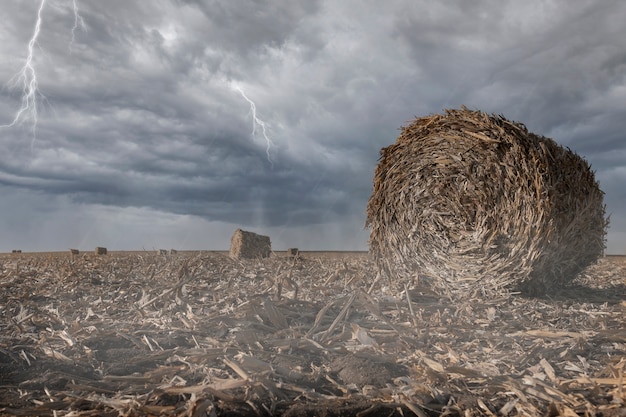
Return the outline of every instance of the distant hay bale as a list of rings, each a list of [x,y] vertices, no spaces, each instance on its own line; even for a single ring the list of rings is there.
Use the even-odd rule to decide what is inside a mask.
[[[70,249],[70,253],[73,255],[77,255],[79,254],[79,250],[77,249]]]
[[[167,255],[168,253],[169,252],[165,249],[159,249],[158,252],[159,255]]]
[[[12,253],[22,253],[22,250],[20,249],[14,249],[13,248]]]
[[[290,258],[294,258],[298,256],[299,255],[299,251],[298,248],[289,248],[287,251],[288,257]]]
[[[170,255],[173,255],[178,253],[178,251],[174,249],[170,249],[169,252]]]
[[[270,256],[271,252],[271,244],[269,236],[265,236],[246,231],[237,228],[231,239],[230,252],[230,256],[235,259],[248,258],[265,258]]]
[[[107,253],[107,248],[103,247],[96,247],[95,252],[96,255],[106,255]]]
[[[503,116],[463,109],[446,110],[444,114],[418,118],[404,128],[394,144],[383,149],[374,177],[374,189],[368,203],[366,226],[371,228],[369,246],[380,268],[392,276],[428,276],[435,291],[458,295],[493,292],[512,287],[531,293],[544,293],[570,281],[584,268],[603,255],[607,225],[603,195],[587,162],[571,150],[563,148],[551,139],[530,133],[523,124],[506,120]]]

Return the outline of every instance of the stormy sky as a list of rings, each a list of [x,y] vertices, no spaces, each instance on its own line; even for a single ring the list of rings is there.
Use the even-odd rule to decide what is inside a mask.
[[[413,119],[463,105],[525,123],[531,132],[551,137],[584,157],[596,172],[611,217],[607,253],[626,254],[626,3],[620,0],[590,1],[427,1],[242,0],[238,1],[178,0],[129,1],[125,0],[3,0],[0,33],[0,251],[39,251],[106,246],[113,250],[167,248],[190,249],[228,249],[231,234],[237,227],[271,236],[274,249],[366,250],[369,232],[364,229],[365,210],[380,149],[396,141],[400,127]]]

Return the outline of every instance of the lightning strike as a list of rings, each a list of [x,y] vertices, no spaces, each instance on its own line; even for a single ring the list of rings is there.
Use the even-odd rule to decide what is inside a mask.
[[[85,31],[86,27],[85,23],[79,11],[77,0],[72,0],[73,9],[74,17],[74,24],[71,30],[71,40],[69,46],[70,50],[75,41],[75,33],[79,26],[81,30]]]
[[[240,86],[232,84],[231,86],[234,90],[238,91],[245,100],[249,103],[252,115],[252,132],[251,134],[254,138],[256,135],[256,129],[257,125],[261,127],[262,134],[266,142],[266,151],[267,159],[273,169],[273,161],[270,154],[270,148],[274,145],[270,138],[269,138],[267,134],[265,122],[258,118],[256,110],[256,104],[246,95],[244,91]]]
[[[47,99],[39,90],[38,80],[33,61],[34,57],[34,49],[37,44],[41,29],[42,19],[42,12],[46,4],[46,0],[41,0],[37,13],[37,17],[32,37],[30,39],[27,49],[28,53],[24,64],[18,73],[13,77],[9,83],[10,87],[17,87],[21,85],[22,94],[21,105],[15,115],[14,119],[8,124],[0,125],[0,128],[8,128],[23,124],[27,120],[32,120],[32,130],[31,151],[36,138],[38,119],[38,101]],[[70,49],[75,40],[75,33],[78,28],[85,30],[86,28],[84,21],[79,12],[78,4],[78,0],[72,0],[72,5],[74,16],[74,25],[71,30],[71,40],[69,45]]]
[[[40,33],[42,19],[41,16],[46,0],[42,0],[38,9],[36,22],[33,34],[28,44],[28,53],[24,65],[16,75],[11,83],[15,86],[22,85],[22,96],[21,105],[12,122],[4,125],[0,125],[0,127],[12,127],[21,124],[28,119],[32,120],[32,126],[33,140],[31,143],[31,148],[36,136],[36,131],[38,119],[38,97],[45,98],[38,90],[38,82],[36,72],[33,63],[34,48]]]

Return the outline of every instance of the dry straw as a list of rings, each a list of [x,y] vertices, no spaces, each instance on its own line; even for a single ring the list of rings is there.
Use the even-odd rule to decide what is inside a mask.
[[[381,149],[381,157],[375,173],[373,193],[368,201],[366,225],[371,228],[369,245],[379,267],[392,277],[427,276],[437,292],[458,295],[487,293],[514,288],[537,294],[549,291],[572,280],[582,269],[596,261],[603,254],[607,225],[602,193],[588,163],[580,156],[550,139],[530,133],[523,124],[463,107],[459,110],[446,110],[444,114],[418,118],[403,128],[395,144]]]
[[[271,242],[269,236],[260,235],[252,232],[244,231],[238,228],[236,230],[231,238],[231,243],[229,253],[231,257],[236,259],[249,258],[265,258],[271,256]]]

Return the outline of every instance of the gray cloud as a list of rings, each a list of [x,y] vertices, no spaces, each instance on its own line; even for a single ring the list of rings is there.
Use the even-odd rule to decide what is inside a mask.
[[[50,206],[49,224],[59,223],[86,242],[104,233],[104,226],[90,234],[88,224],[66,220],[63,213],[76,209],[87,219],[100,218],[112,232],[107,238],[128,245],[124,229],[148,240],[170,235],[172,243],[201,244],[198,236],[186,238],[170,226],[220,230],[220,240],[234,227],[243,226],[270,231],[281,238],[280,243],[365,250],[364,213],[379,149],[395,141],[400,127],[414,117],[464,105],[522,120],[534,132],[550,136],[586,157],[598,173],[613,219],[609,240],[611,251],[626,247],[625,198],[620,186],[624,181],[626,73],[625,5],[618,1],[529,2],[497,1],[437,3],[398,0],[386,3],[346,1],[246,2],[163,0],[146,3],[78,1],[85,26],[69,45],[74,18],[69,0],[47,1],[34,58],[41,94],[36,139],[29,119],[19,126],[0,128],[0,185],[16,206]],[[7,17],[0,26],[0,82],[8,82],[23,64],[38,5],[12,1],[4,5]],[[21,90],[8,86],[0,91],[0,124],[10,122],[20,104]],[[236,89],[237,85],[251,98],[272,142],[269,163],[259,125],[254,136],[251,108]],[[151,226],[128,226],[143,213]],[[0,224],[0,233],[17,233],[6,221]]]

